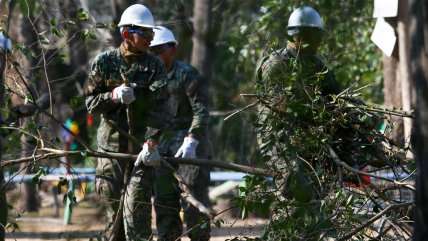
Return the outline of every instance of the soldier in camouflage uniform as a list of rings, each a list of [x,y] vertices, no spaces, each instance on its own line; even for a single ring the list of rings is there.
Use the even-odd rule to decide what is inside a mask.
[[[168,107],[172,117],[168,123],[168,129],[163,133],[160,143],[160,153],[164,155],[188,158],[209,158],[209,148],[207,136],[207,130],[209,119],[209,114],[207,109],[208,99],[207,89],[203,82],[197,70],[184,62],[175,61],[176,48],[178,43],[174,37],[173,33],[165,27],[157,26],[150,50],[161,58],[166,66],[168,79],[167,84],[170,97],[168,101]],[[177,240],[182,235],[182,222],[179,215],[180,207],[180,190],[171,170],[159,166],[156,170],[155,199],[156,223],[159,235],[159,241]],[[178,171],[190,189],[194,197],[207,207],[210,207],[208,195],[209,173],[209,168],[203,166],[179,165]],[[182,203],[185,215],[186,224],[189,229],[208,219],[189,203]],[[192,241],[204,241],[210,238],[209,224],[205,229],[195,228],[188,234]]]
[[[97,135],[97,143],[100,151],[119,152],[123,153],[129,150],[128,144],[130,139],[124,134],[128,133],[127,106],[132,107],[134,119],[132,123],[135,136],[141,141],[146,140],[136,162],[129,180],[124,201],[123,216],[124,224],[120,225],[119,233],[116,240],[134,240],[151,239],[151,200],[154,177],[154,167],[160,163],[160,157],[156,145],[156,134],[165,117],[160,107],[168,97],[166,89],[166,75],[163,64],[159,58],[150,54],[148,50],[154,35],[153,28],[155,27],[153,17],[149,9],[139,3],[126,8],[122,16],[119,25],[123,41],[119,48],[104,52],[97,55],[92,64],[89,76],[85,84],[86,100],[88,112],[101,115],[101,120]],[[118,214],[121,193],[124,183],[125,162],[113,159],[99,158],[96,170],[96,189],[106,203],[107,215],[106,238],[110,238],[115,220]],[[129,85],[125,84],[121,74],[130,81]],[[138,152],[141,148],[134,145],[133,150]],[[146,131],[149,127],[150,131]]]
[[[314,89],[319,88],[322,96],[340,93],[340,86],[336,80],[334,73],[327,65],[324,57],[317,52],[323,36],[325,32],[321,18],[317,12],[310,7],[304,6],[296,9],[291,15],[288,22],[287,31],[289,37],[287,46],[264,57],[257,68],[256,77],[258,94],[267,99],[273,99],[273,103],[280,108],[287,104],[287,98],[297,98],[293,93],[281,96],[284,102],[279,103],[275,102],[280,94],[304,89],[295,87],[297,82],[306,85],[312,84]],[[279,197],[293,197],[305,204],[318,199],[316,187],[311,179],[308,165],[289,156],[285,157],[283,152],[290,143],[289,135],[294,132],[291,126],[281,126],[281,131],[274,129],[278,127],[265,123],[272,123],[266,117],[274,118],[276,113],[264,104],[259,106],[261,128],[258,132],[258,142],[263,154],[271,158],[268,165],[282,175],[282,177],[276,177],[275,181]],[[275,145],[265,149],[266,143],[274,131],[277,135]],[[296,121],[310,123],[310,117],[305,118],[304,112]],[[304,191],[304,195],[296,195],[292,186]],[[312,205],[314,213],[319,212],[319,206]],[[273,240],[263,236],[262,240]],[[283,158],[288,159],[287,161],[281,160]],[[299,103],[303,105],[309,103]],[[315,161],[308,159],[309,162]]]

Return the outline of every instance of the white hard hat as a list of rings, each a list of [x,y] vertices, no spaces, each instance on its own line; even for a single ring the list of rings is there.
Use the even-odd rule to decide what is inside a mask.
[[[150,28],[154,28],[155,26],[154,19],[152,14],[150,10],[145,6],[141,4],[135,4],[130,6],[122,13],[121,19],[118,25],[119,27],[130,26],[136,26]]]
[[[300,27],[311,27],[321,29],[323,29],[323,22],[320,16],[317,11],[310,7],[306,6],[302,6],[294,10],[292,14],[291,14],[289,18],[287,27],[289,30]]]
[[[175,38],[173,34],[168,28],[161,26],[156,26],[156,28],[154,30],[155,34],[150,46],[151,47],[157,46],[160,45],[167,43],[175,43],[175,45],[178,45],[178,41]]]
[[[0,47],[1,49],[5,49],[11,51],[12,51],[12,43],[10,39],[4,36],[2,32],[0,32]]]

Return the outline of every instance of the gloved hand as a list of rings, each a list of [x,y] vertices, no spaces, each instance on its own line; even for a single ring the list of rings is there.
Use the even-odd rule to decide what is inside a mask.
[[[138,166],[142,163],[147,166],[156,166],[160,165],[161,161],[161,157],[158,151],[157,146],[155,143],[149,142],[145,142],[142,150],[139,154],[134,164],[134,166]]]
[[[185,137],[182,145],[179,149],[175,155],[175,157],[190,158],[195,158],[196,156],[196,148],[199,142],[199,141],[193,138],[188,136],[189,137]]]
[[[114,102],[120,102],[124,104],[128,104],[132,103],[135,99],[135,98],[133,90],[137,85],[134,83],[130,83],[130,86],[125,86],[127,85],[123,84],[118,87],[114,88],[112,92],[112,98]]]

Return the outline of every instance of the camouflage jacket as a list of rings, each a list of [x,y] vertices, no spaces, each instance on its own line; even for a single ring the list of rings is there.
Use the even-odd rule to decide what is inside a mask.
[[[208,95],[206,86],[202,84],[201,77],[196,69],[190,65],[183,62],[176,61],[171,71],[167,74],[168,78],[168,82],[167,87],[170,97],[167,102],[169,112],[171,116],[168,122],[168,126],[174,130],[179,130],[188,129],[188,134],[195,136],[197,138],[205,135],[209,120],[209,113],[207,108],[208,102]]]
[[[271,54],[264,57],[257,67],[256,78],[257,89],[260,95],[269,91],[266,86],[270,86],[275,91],[289,87],[292,83],[287,83],[288,80],[292,81],[293,79],[288,77],[293,74],[296,74],[297,70],[296,65],[299,65],[303,72],[300,77],[305,78],[311,78],[317,76],[322,78],[321,83],[322,95],[335,94],[340,92],[340,87],[337,82],[334,73],[328,65],[323,55],[306,52],[302,50],[298,53],[288,45],[286,47],[276,51]],[[324,73],[321,75],[318,73]]]
[[[128,140],[125,135],[119,133],[119,129],[127,133],[128,129],[126,109],[126,105],[113,102],[112,97],[112,90],[116,87],[120,86],[123,82],[120,71],[122,71],[130,83],[134,83],[138,86],[134,89],[134,93],[136,100],[130,105],[133,112],[133,125],[134,135],[142,142],[153,135],[164,126],[167,117],[163,109],[164,103],[168,98],[168,94],[166,90],[166,76],[163,64],[160,59],[146,52],[133,56],[125,60],[120,48],[101,53],[94,59],[89,76],[85,84],[86,104],[88,112],[101,115],[101,121],[97,133],[97,143],[100,148],[110,151],[126,151]],[[139,150],[139,148],[134,148],[134,150]]]

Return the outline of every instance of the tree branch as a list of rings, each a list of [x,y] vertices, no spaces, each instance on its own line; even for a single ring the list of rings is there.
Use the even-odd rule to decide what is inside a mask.
[[[404,203],[392,205],[389,206],[377,214],[373,217],[368,220],[361,225],[355,228],[355,229],[348,233],[338,239],[338,241],[349,240],[351,239],[351,237],[370,225],[387,213],[395,209],[400,209],[398,208],[406,207],[412,205],[414,205],[414,202],[409,202],[411,203]]]
[[[35,159],[50,159],[59,157],[64,156],[73,156],[78,155],[94,157],[99,157],[115,159],[122,161],[135,161],[138,155],[123,153],[104,152],[94,151],[67,151],[55,149],[47,148],[41,148],[38,150],[46,153],[44,154],[34,155],[34,156],[11,160],[6,160],[2,163],[1,167],[13,165],[25,162],[32,161]],[[172,157],[164,157],[165,160],[176,164],[189,164],[193,165],[215,167],[220,168],[252,174],[259,174],[267,176],[271,176],[271,173],[264,169],[242,165],[224,162],[220,161],[216,161],[205,159],[180,158]]]
[[[397,185],[402,186],[409,189],[413,191],[416,191],[415,187],[410,185],[406,183],[399,182],[399,181],[387,178],[369,173],[361,171],[357,169],[353,168],[346,163],[340,160],[340,159],[334,150],[328,145],[327,144],[327,148],[329,151],[331,156],[336,164],[343,167],[348,170],[357,174],[362,175],[373,177],[379,179],[380,179],[391,182]]]

